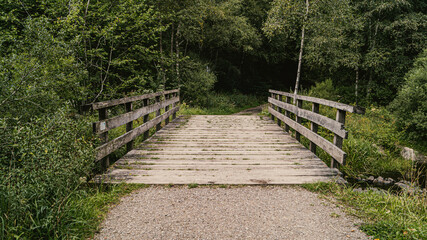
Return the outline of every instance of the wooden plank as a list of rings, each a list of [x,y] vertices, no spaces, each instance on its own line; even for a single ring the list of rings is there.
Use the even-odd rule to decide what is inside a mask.
[[[171,104],[178,102],[180,100],[177,98],[173,98],[168,100],[156,103],[156,104],[145,106],[134,111],[129,112],[106,120],[100,121],[93,123],[94,127],[95,133],[99,134],[110,130],[130,122],[150,113],[154,112]]]
[[[276,117],[281,119],[283,122],[287,123],[290,127],[294,129],[311,141],[324,150],[335,159],[342,164],[343,163],[345,162],[346,153],[332,143],[327,140],[319,135],[306,128],[295,121],[292,120],[279,113],[270,107],[268,108],[269,112]]]
[[[143,124],[129,132],[126,133],[115,139],[96,148],[97,153],[96,160],[99,160],[113,152],[127,143],[132,140],[133,140],[140,135],[146,131],[160,123],[179,109],[179,107],[175,107],[167,112],[155,118],[148,122]]]
[[[291,93],[280,91],[270,89],[269,92],[272,93],[288,97],[293,98],[294,98],[295,95]]]
[[[298,99],[296,103],[297,105],[298,111],[301,110],[301,109],[303,105],[303,101]],[[300,137],[301,133],[295,129],[296,130],[295,134],[295,138],[300,142],[301,141]],[[296,118],[296,122],[299,124],[303,123],[302,122],[302,117],[300,117],[297,113]]]
[[[365,114],[365,109],[359,106],[353,106],[324,99],[307,96],[299,95],[295,97],[300,100],[303,100],[331,107],[341,110],[353,113],[361,114]],[[296,95],[290,93],[278,91],[276,90],[269,90],[270,93],[278,94],[289,97],[294,98],[295,96]]]
[[[291,104],[287,103],[280,102],[274,99],[269,98],[268,101],[273,104],[285,109],[288,111],[293,113],[300,117],[304,118],[319,125],[328,129],[332,131],[332,132],[345,139],[347,139],[348,135],[348,131],[344,130],[345,127],[343,123],[340,123],[334,120],[320,114],[303,109],[297,107]]]
[[[273,105],[279,106],[280,108],[285,109],[285,110],[293,113],[296,114],[298,113],[298,108],[296,106],[289,103],[282,102],[277,100],[273,98],[268,98],[268,102],[272,104]]]
[[[152,98],[159,96],[175,93],[179,92],[179,89],[173,89],[175,90],[170,90],[161,92],[146,94],[137,96],[121,98],[122,99],[117,99],[106,101],[93,103],[91,106],[93,110],[115,106],[121,104],[125,104],[125,103],[137,101]]]

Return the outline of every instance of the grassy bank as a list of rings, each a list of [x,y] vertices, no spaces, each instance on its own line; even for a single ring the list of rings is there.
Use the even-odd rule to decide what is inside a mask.
[[[427,239],[427,194],[411,195],[407,193],[392,193],[387,191],[369,190],[365,192],[354,191],[354,187],[343,187],[333,183],[319,183],[317,184],[307,184],[303,186],[307,189],[318,193],[323,197],[328,199],[334,204],[338,204],[344,207],[346,212],[363,220],[364,222],[361,227],[361,230],[377,239]]]

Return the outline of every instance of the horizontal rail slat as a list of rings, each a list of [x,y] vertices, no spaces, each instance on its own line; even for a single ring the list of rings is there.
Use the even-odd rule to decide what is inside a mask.
[[[93,127],[95,134],[99,134],[103,133],[132,121],[137,119],[143,116],[163,108],[179,101],[179,97],[175,97],[155,104],[143,107],[131,112],[126,113],[109,119],[96,122],[93,123]]]
[[[288,103],[282,102],[276,99],[269,97],[268,100],[268,102],[279,107],[295,114],[297,114],[298,110],[298,108],[294,105]]]
[[[334,120],[320,114],[315,113],[311,111],[299,108],[298,108],[294,105],[282,102],[277,100],[273,98],[269,98],[268,101],[274,105],[291,112],[295,114],[299,117],[305,118],[306,119],[317,124],[330,130],[334,133],[343,138],[346,139],[348,138],[348,133],[344,128],[344,124],[338,122]]]
[[[107,156],[111,153],[123,146],[127,143],[133,140],[140,135],[146,131],[160,123],[173,114],[179,110],[179,106],[176,107],[153,119],[148,122],[143,124],[124,134],[96,148],[97,153],[96,158],[97,161]]]
[[[286,117],[282,114],[270,107],[268,107],[268,111],[273,115],[284,122],[292,128],[304,136],[319,147],[323,149],[325,151],[335,159],[342,164],[346,163],[345,162],[346,153],[335,145],[319,135],[306,128],[295,121],[291,119]]]
[[[137,101],[164,95],[179,92],[179,89],[173,89],[175,90],[170,90],[161,92],[146,94],[137,96],[127,97],[119,99],[110,100],[108,101],[98,102],[91,104],[91,108],[94,110],[110,107],[131,102]]]
[[[324,99],[306,96],[300,95],[296,95],[297,100],[302,100],[320,104],[326,106],[335,108],[341,110],[353,113],[363,114],[365,113],[365,109],[361,107],[357,106],[353,106]],[[295,95],[290,93],[274,90],[269,90],[270,93],[277,94],[293,98],[295,97]]]

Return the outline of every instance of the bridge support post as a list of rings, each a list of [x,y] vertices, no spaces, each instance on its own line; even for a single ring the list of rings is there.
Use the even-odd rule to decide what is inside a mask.
[[[169,117],[165,119],[165,125],[169,124],[170,117]],[[170,99],[171,95],[167,94],[165,96],[165,100],[166,100]],[[165,107],[165,111],[166,113],[169,109],[169,105]]]
[[[312,112],[317,113],[319,113],[319,104],[317,103],[312,103]],[[311,128],[312,132],[317,133],[318,131],[318,124],[311,122]],[[316,144],[310,141],[310,151],[316,154],[316,150],[317,146]]]
[[[297,105],[296,103],[297,108],[302,108],[303,105],[303,101],[298,99],[297,100]],[[300,136],[301,138],[301,134],[297,131],[296,132],[295,138],[298,139],[296,140],[300,142],[301,141]],[[302,123],[302,118],[297,115],[296,116],[296,122],[300,124]]]
[[[340,123],[345,124],[346,111],[341,110],[337,109],[336,117],[336,121]],[[335,134],[334,137],[333,142],[338,148],[342,149],[343,142],[343,138]],[[338,168],[339,163],[333,158],[332,157],[331,164],[331,168]],[[342,165],[345,165],[345,161],[343,161]]]
[[[160,123],[156,125],[156,132],[160,130],[161,128],[161,123]],[[160,109],[156,111],[156,117],[160,116],[161,114],[161,109]],[[154,99],[156,99],[156,103],[159,103],[160,101],[160,96],[158,96]]]
[[[99,121],[101,121],[107,119],[108,115],[107,108],[100,108],[102,109],[98,109]],[[109,166],[109,156],[105,156],[107,157],[102,158],[100,162],[101,162],[101,171],[105,171]],[[108,131],[104,132],[105,133],[100,134],[101,143],[103,144],[108,142]]]
[[[276,99],[276,96],[273,92],[271,95],[272,98]],[[275,116],[271,114],[271,118],[274,122],[275,120]],[[270,104],[270,106],[274,109],[275,108],[273,104]]]
[[[286,99],[286,103],[291,104],[291,98],[287,96],[285,97]],[[285,131],[287,132],[291,131],[290,130],[289,124],[288,126],[285,122]],[[291,116],[289,111],[285,110],[285,113],[286,117],[290,118],[290,116]]]
[[[282,121],[279,119],[277,119],[277,123],[279,127],[280,126],[282,125]],[[282,109],[281,108],[277,106],[277,111],[282,114]],[[281,103],[282,101],[282,95],[278,95],[278,99]]]
[[[172,120],[176,119],[176,112],[174,112],[172,116]],[[177,97],[175,96],[179,97],[179,91],[178,93],[174,93],[173,96],[173,97]],[[174,109],[176,107],[176,103],[175,103],[172,105]]]
[[[126,112],[130,112],[133,111],[133,106],[132,102],[130,102],[125,104],[126,108]],[[126,124],[126,132],[132,131],[133,127],[133,121],[132,121]],[[133,140],[127,143],[127,152],[131,151],[133,148],[134,142]]]
[[[148,122],[149,118],[149,114],[145,115],[143,117],[143,122],[144,124]],[[144,140],[148,139],[149,135],[149,130],[148,130],[146,131],[145,131],[143,136]],[[149,99],[145,99],[144,98],[143,103],[144,106],[148,106],[149,104]]]

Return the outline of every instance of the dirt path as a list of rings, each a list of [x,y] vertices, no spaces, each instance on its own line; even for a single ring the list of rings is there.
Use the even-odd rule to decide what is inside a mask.
[[[96,235],[95,239],[320,239],[370,239],[354,225],[358,222],[347,216],[338,208],[329,202],[319,199],[317,195],[298,187],[266,186],[254,186],[223,188],[200,187],[190,189],[186,186],[169,188],[162,186],[158,186],[140,190],[129,196],[124,198],[121,203],[112,210],[102,225],[100,233]]]

